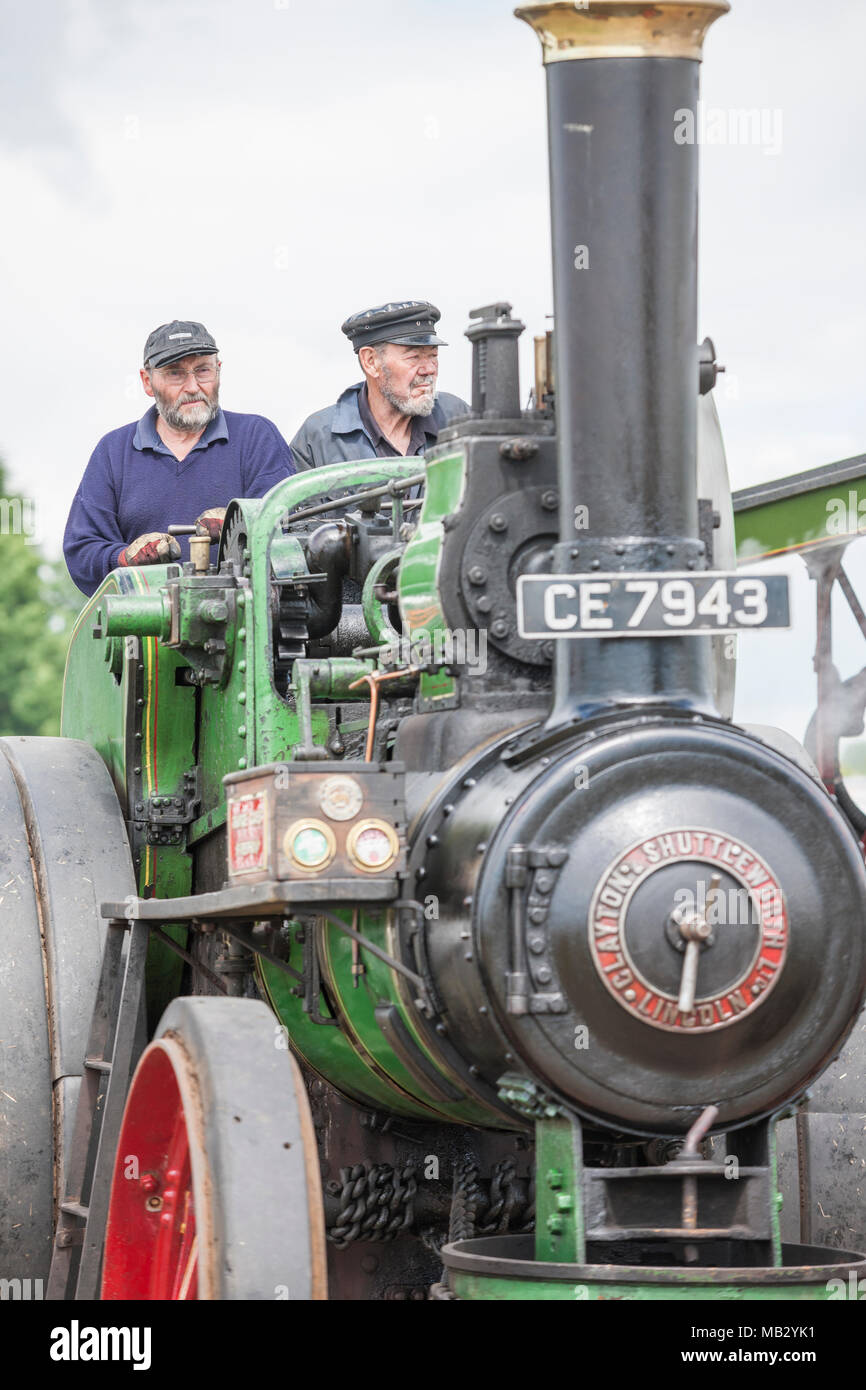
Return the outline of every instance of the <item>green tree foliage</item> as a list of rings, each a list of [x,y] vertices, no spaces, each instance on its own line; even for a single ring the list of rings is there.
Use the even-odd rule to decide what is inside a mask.
[[[6,470],[0,460],[0,573],[4,587],[0,607],[0,734],[59,735],[62,685],[66,653],[72,626],[85,600],[70,580],[63,561],[48,561],[33,542],[32,501],[11,490]]]

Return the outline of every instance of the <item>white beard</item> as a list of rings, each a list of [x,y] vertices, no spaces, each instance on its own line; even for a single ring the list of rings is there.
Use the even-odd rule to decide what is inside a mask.
[[[380,385],[381,393],[391,405],[402,414],[409,417],[429,417],[433,410],[436,400],[435,382],[429,382],[429,387],[423,396],[415,397],[411,396],[411,387],[421,383],[416,379],[410,385],[410,394],[401,397],[392,386],[393,376],[388,367],[383,362],[382,367],[383,376]]]
[[[171,406],[154,386],[154,396],[158,412],[168,426],[174,430],[186,432],[198,432],[207,426],[216,416],[219,410],[218,387],[214,388],[213,395],[209,398],[198,400],[193,408],[189,407],[184,408],[182,401]]]

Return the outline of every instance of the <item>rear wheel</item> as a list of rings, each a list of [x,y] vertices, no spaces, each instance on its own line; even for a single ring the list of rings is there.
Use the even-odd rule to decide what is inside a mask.
[[[155,1038],[141,1058],[128,1097],[117,1150],[104,1253],[102,1297],[109,1300],[306,1300],[326,1297],[326,1256],[318,1157],[306,1093],[298,1066],[285,1047],[285,1037],[268,1008],[258,1001],[196,997],[175,1000],[164,1015]]]
[[[121,900],[135,892],[135,880],[121,807],[105,763],[90,745],[72,739],[9,737],[0,739],[0,1203],[0,1271],[6,1277],[46,1280],[51,1260],[56,1201],[62,1188],[106,927],[98,912],[102,900]]]

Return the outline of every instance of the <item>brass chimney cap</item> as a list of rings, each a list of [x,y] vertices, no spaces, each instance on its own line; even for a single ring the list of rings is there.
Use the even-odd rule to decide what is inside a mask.
[[[544,63],[590,58],[649,57],[685,58],[700,61],[704,38],[711,23],[730,9],[729,0],[660,0],[657,4],[643,0],[547,0],[547,2],[522,5],[514,14],[535,29],[541,39]]]

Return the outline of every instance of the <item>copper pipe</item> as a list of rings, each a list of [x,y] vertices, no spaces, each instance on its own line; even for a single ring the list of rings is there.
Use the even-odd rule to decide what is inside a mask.
[[[686,1136],[684,1144],[679,1156],[681,1158],[699,1158],[698,1145],[717,1118],[719,1111],[717,1106],[709,1106],[701,1114],[689,1130]]]
[[[370,711],[365,752],[365,762],[372,762],[376,723],[379,705],[379,685],[385,682],[408,677],[420,674],[420,668],[410,667],[398,671],[389,673],[377,672],[367,672],[347,688],[352,691],[366,682],[370,688]]]

